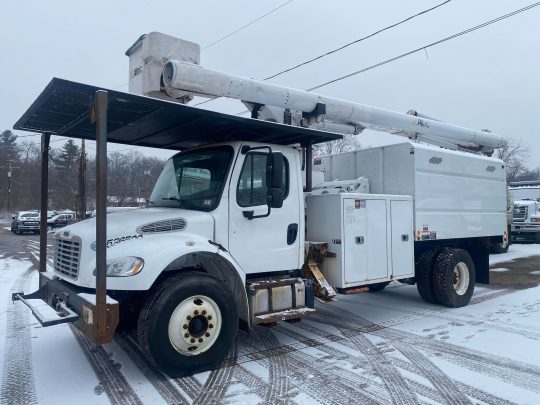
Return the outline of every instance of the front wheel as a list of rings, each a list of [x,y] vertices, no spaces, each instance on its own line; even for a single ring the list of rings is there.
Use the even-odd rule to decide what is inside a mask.
[[[187,273],[168,278],[150,293],[140,314],[138,324],[138,336],[141,349],[149,360],[157,367],[172,377],[180,377],[215,368],[228,353],[234,341],[238,325],[238,318],[234,298],[228,288],[224,287],[222,282],[204,273]]]
[[[473,294],[475,283],[475,266],[469,253],[463,249],[445,248],[439,255],[435,263],[433,277],[433,284],[434,294],[438,302],[443,305],[450,307],[462,307],[468,304]]]

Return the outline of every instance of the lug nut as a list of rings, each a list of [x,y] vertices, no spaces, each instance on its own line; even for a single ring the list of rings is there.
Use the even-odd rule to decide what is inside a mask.
[[[193,338],[191,338],[190,342],[193,343],[195,342],[195,339]]]
[[[202,337],[201,339],[200,337],[198,340],[199,343],[202,343],[203,341]]]
[[[188,325],[186,324],[184,324],[183,327],[183,329],[188,329]]]
[[[189,333],[185,333],[184,336],[185,338],[189,338],[190,334],[189,336]]]
[[[188,321],[192,319],[193,318],[189,315],[188,314],[187,319]]]
[[[206,334],[205,332],[205,337],[209,337],[210,335],[211,334],[207,332]]]
[[[209,324],[209,328],[213,328],[213,324]]]
[[[202,313],[202,315],[206,315],[207,311],[206,313],[206,310],[203,310]]]
[[[194,312],[194,315],[198,315],[199,313],[198,309],[197,311],[196,309]]]
[[[212,316],[210,315],[208,315],[207,319],[210,320],[212,319]]]

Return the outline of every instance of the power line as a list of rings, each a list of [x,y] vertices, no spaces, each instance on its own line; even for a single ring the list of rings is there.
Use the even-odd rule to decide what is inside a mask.
[[[398,22],[378,30],[368,35],[351,42],[306,61],[298,64],[292,67],[281,71],[265,78],[263,80],[267,80],[272,79],[285,73],[289,72],[298,68],[306,65],[330,55],[340,51],[348,47],[373,37],[385,31],[389,30],[420,16],[430,12],[447,4],[453,0],[446,0],[446,1],[408,17]]]
[[[423,46],[397,56],[348,74],[307,89],[305,90],[309,92],[339,81],[343,80],[387,64],[401,59],[418,52],[451,40],[501,21],[531,9],[540,5],[540,1],[530,5],[485,22],[476,26]]]
[[[220,42],[228,38],[237,33],[250,26],[256,22],[275,12],[293,1],[294,0],[290,0],[286,2],[266,13],[256,19],[228,34],[209,44],[202,48],[203,50],[207,49]]]
[[[209,48],[230,37],[248,27],[261,20],[267,16],[277,11],[288,4],[294,0],[290,0],[273,9],[252,21],[239,28],[232,32],[226,35],[203,47],[202,50],[208,49]],[[125,82],[113,88],[115,90],[125,86],[130,82]],[[206,103],[214,99],[210,99],[199,103],[193,106]]]
[[[378,30],[368,35],[351,42],[306,61],[262,79],[264,81],[274,78],[285,73],[296,69],[332,54],[340,51],[350,46],[366,40],[386,31],[396,27],[417,17],[430,12],[451,2],[453,0],[447,0],[428,9],[422,11],[406,18],[398,22]],[[221,97],[213,97],[193,105],[195,106],[205,104]]]

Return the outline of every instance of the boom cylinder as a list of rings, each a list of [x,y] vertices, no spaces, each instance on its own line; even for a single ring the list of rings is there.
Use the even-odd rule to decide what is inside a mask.
[[[421,139],[429,142],[430,137],[456,145],[476,145],[481,151],[490,152],[495,148],[503,146],[506,142],[504,137],[491,133],[465,128],[428,118],[400,113],[335,98],[322,96],[305,91],[229,74],[215,70],[204,68],[193,63],[171,60],[165,64],[163,72],[163,82],[167,89],[181,90],[205,97],[224,97],[303,112],[313,112],[319,103],[326,106],[325,119],[338,123],[359,123],[367,128],[383,130],[399,130],[421,135]]]

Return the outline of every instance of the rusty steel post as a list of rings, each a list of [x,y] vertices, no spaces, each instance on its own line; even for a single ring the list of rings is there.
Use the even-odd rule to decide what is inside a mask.
[[[107,334],[107,317],[106,294],[106,207],[107,181],[107,115],[108,93],[102,89],[95,92],[94,111],[94,115],[96,122],[96,316],[97,338],[98,344]]]
[[[41,137],[41,188],[40,211],[40,246],[39,269],[40,273],[46,271],[47,255],[47,222],[48,200],[48,172],[49,150],[49,146],[51,134],[49,133],[44,133]]]
[[[312,190],[312,179],[313,151],[313,147],[311,143],[305,144],[306,162],[305,168],[306,172],[306,183],[305,192],[311,192]]]

